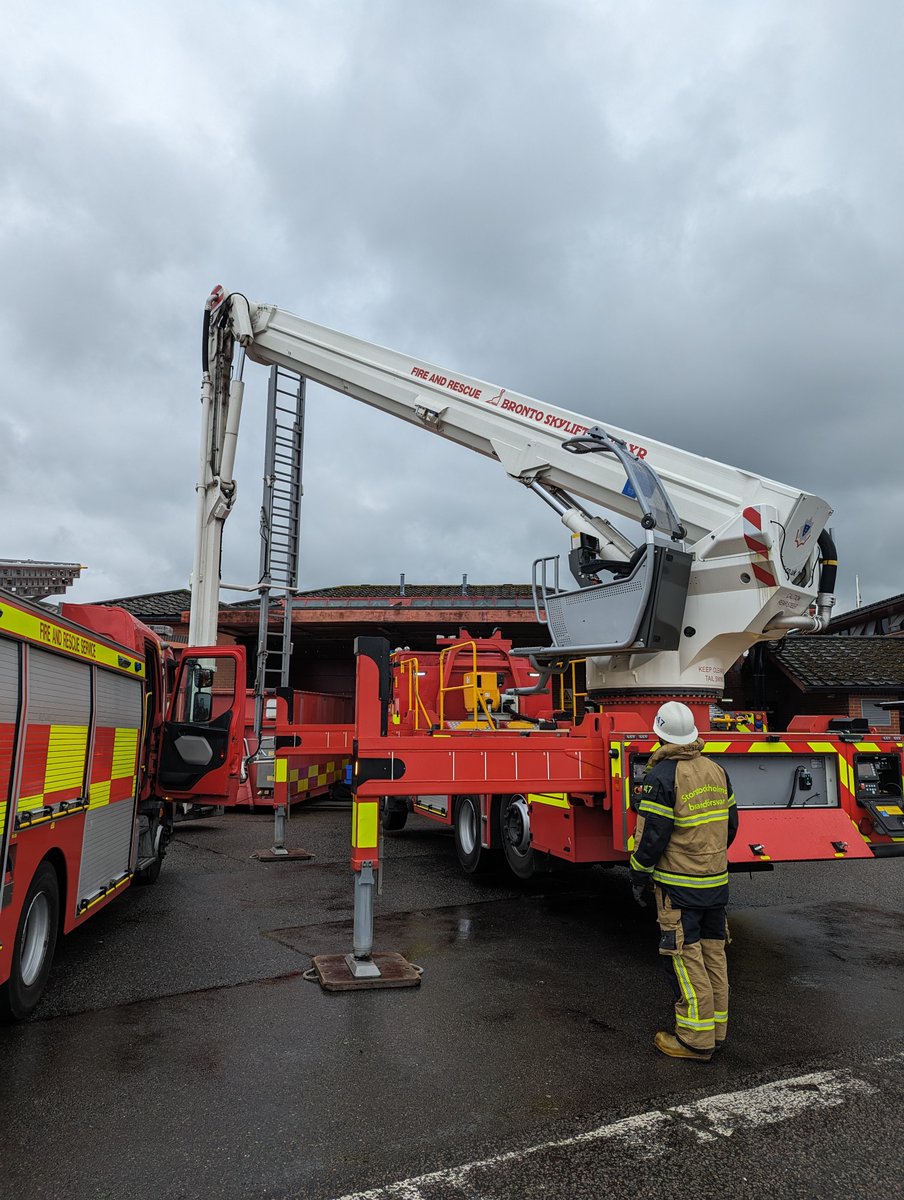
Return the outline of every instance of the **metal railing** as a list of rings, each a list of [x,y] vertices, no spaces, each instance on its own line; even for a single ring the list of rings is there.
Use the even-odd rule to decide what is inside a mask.
[[[423,714],[426,728],[430,728],[432,724],[429,714],[420,696],[419,684],[420,672],[418,660],[415,656],[400,661],[398,668],[402,678],[406,673],[408,677],[408,711],[414,710],[414,728],[417,732],[420,728],[419,714]]]
[[[558,691],[558,710],[567,713],[570,707],[570,719],[573,725],[578,723],[578,700],[585,700],[589,693],[585,690],[579,690],[578,686],[577,671],[579,666],[586,666],[586,658],[569,660],[565,671],[561,674],[553,677],[553,682]],[[570,692],[570,706],[567,701],[567,697]],[[571,686],[566,689],[566,679]]]
[[[439,717],[441,729],[445,727],[445,701],[448,694],[458,692],[463,694],[465,712],[469,711],[473,714],[472,721],[463,721],[459,727],[479,727],[479,712],[483,712],[490,729],[496,730],[497,725],[480,690],[478,682],[478,657],[476,641],[455,644],[441,651],[439,663],[440,678],[439,683]],[[469,683],[467,676],[461,684],[446,684],[446,657],[470,648],[472,660],[472,669]],[[468,705],[468,694],[473,702]]]

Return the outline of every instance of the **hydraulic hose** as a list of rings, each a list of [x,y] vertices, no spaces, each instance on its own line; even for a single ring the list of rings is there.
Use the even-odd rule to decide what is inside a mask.
[[[815,614],[801,615],[780,614],[773,618],[763,632],[797,630],[807,633],[822,633],[827,628],[835,602],[834,590],[837,576],[837,561],[835,544],[831,534],[825,529],[818,538],[819,558],[819,566],[820,570]]]
[[[820,552],[820,573],[818,591],[822,594],[834,595],[837,572],[837,553],[834,541],[828,530],[823,530],[818,539],[818,544]]]

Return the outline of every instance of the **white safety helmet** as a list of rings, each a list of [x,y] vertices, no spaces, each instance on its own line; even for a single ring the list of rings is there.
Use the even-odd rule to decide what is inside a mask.
[[[661,741],[681,745],[689,744],[697,739],[698,733],[691,708],[680,702],[672,701],[664,703],[659,709],[654,722],[654,732]]]

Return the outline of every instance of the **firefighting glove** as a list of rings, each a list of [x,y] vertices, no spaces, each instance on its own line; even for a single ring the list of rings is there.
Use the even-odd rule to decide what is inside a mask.
[[[635,902],[642,908],[646,908],[648,903],[646,898],[647,886],[646,880],[632,883],[632,895]]]

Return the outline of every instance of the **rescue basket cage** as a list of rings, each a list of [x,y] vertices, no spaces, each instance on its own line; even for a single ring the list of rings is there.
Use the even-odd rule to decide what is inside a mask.
[[[532,574],[534,604],[538,622],[543,623],[542,608],[553,644],[546,652],[531,648],[536,657],[556,658],[627,651],[655,653],[678,649],[693,557],[683,547],[686,532],[659,476],[651,466],[631,452],[622,440],[608,435],[601,427],[593,427],[586,434],[565,441],[562,448],[573,454],[601,453],[614,455],[627,474],[623,493],[636,501],[645,538],[628,561],[600,561],[597,569],[611,572],[612,578],[565,591],[560,585],[558,555],[535,559]]]

